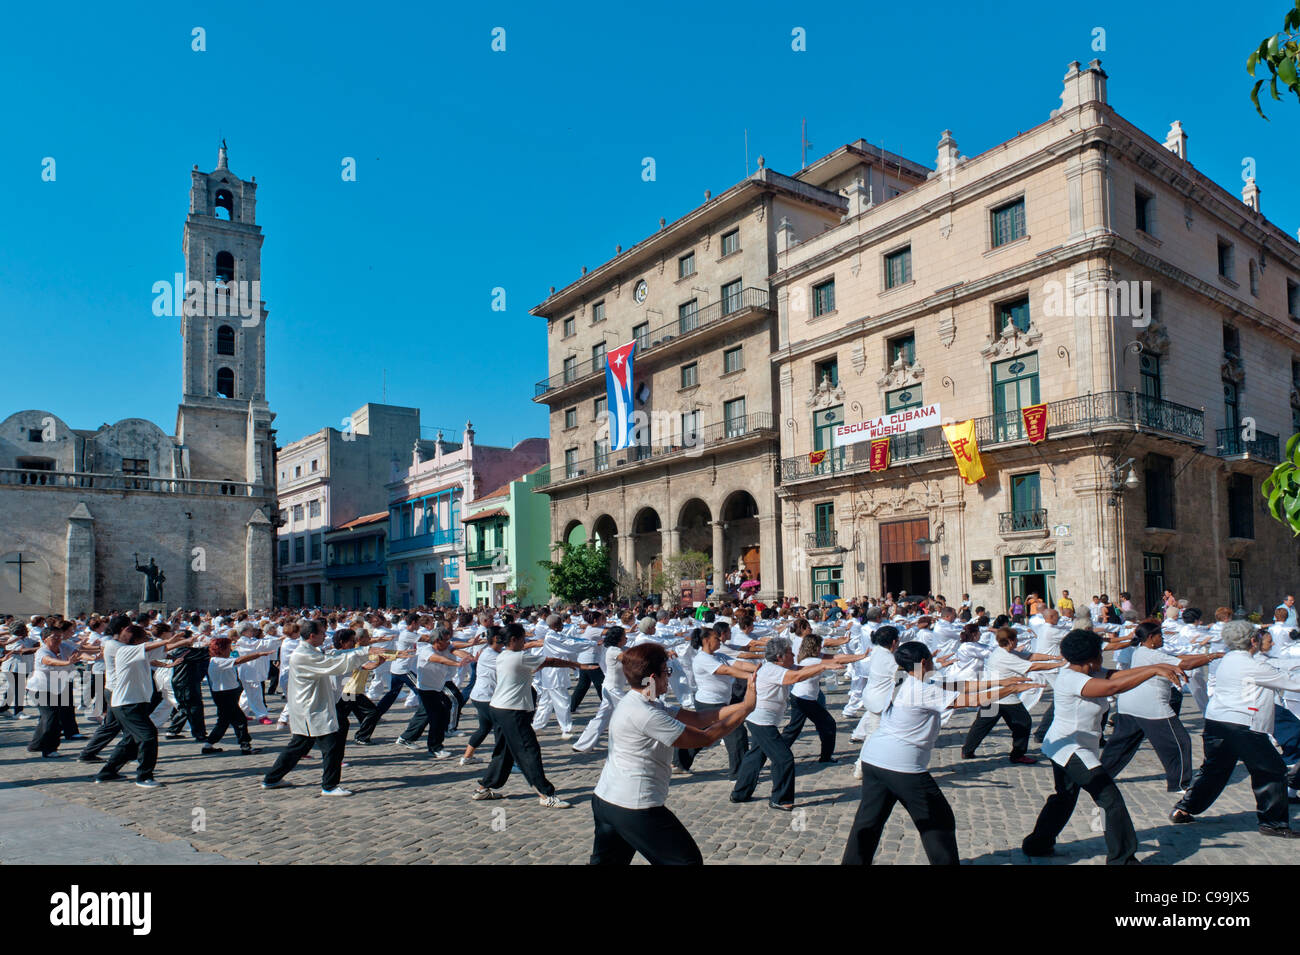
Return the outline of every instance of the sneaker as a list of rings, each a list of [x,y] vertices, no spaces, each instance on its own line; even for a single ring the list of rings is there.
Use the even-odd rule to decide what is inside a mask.
[[[967,753],[963,752],[960,757],[964,760],[967,760],[977,758],[977,754],[973,753]]]
[[[169,733],[165,734],[163,738],[169,740],[176,740],[185,738],[185,734],[181,733]]]
[[[75,741],[86,740],[88,737],[82,734],[76,734],[66,737],[66,740],[71,741]]]
[[[559,809],[570,808],[571,804],[561,799],[554,795],[549,796],[539,796],[539,803],[543,808],[554,809]]]
[[[855,762],[853,769],[853,778],[858,780],[862,779],[863,773],[861,759]]]
[[[292,784],[287,781],[282,779],[280,781],[272,783],[263,780],[260,785],[263,790],[269,790],[290,787]]]
[[[202,747],[200,754],[203,755],[209,755],[224,752],[222,748],[209,745],[206,745]]]
[[[483,800],[495,800],[504,798],[500,791],[481,787],[472,793],[471,798],[476,801]]]
[[[114,773],[106,775],[97,775],[94,779],[94,783],[98,784],[123,779],[122,775],[118,773]]]
[[[376,745],[373,740],[365,739],[353,738],[352,743],[356,745],[367,746],[371,746]]]
[[[83,755],[78,757],[78,761],[86,763],[101,763],[105,761],[103,757],[93,754],[89,755]]]
[[[321,796],[340,797],[351,796],[353,793],[349,790],[337,786],[336,788],[328,790],[322,789]]]
[[[1024,755],[1009,757],[1009,761],[1014,764],[1023,765],[1036,765],[1038,759]]]
[[[673,775],[693,775],[692,771],[682,766],[673,765],[671,771]]]
[[[275,721],[274,721],[268,717],[264,717],[259,720],[260,725],[273,725]]]
[[[147,789],[156,789],[161,788],[163,784],[153,779],[148,779],[146,780],[138,780],[134,783],[137,787]]]
[[[566,741],[572,739],[574,735],[572,732],[561,733],[560,739]]]
[[[56,751],[46,753],[42,753],[41,756],[48,759],[53,758],[62,758],[62,754],[61,754]]]
[[[1195,822],[1194,817],[1183,810],[1176,808],[1170,811],[1169,817],[1170,822],[1176,825],[1189,824]]]
[[[444,749],[440,749],[430,753],[430,757],[435,760],[443,760],[451,758],[453,753]]]
[[[417,748],[417,744],[406,740],[400,736],[393,741],[393,745],[405,748],[412,749]]]
[[[261,752],[261,748],[251,747],[241,747],[241,755],[249,755],[256,754]]]
[[[476,755],[471,755],[469,756],[462,756],[459,761],[459,765],[463,766],[475,763],[479,763],[483,761]]]

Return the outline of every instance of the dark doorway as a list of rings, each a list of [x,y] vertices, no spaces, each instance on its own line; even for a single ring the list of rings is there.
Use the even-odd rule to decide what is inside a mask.
[[[437,601],[434,595],[437,588],[436,573],[425,573],[423,576],[423,590],[417,603],[422,604],[432,605]]]
[[[930,567],[929,560],[921,561],[893,562],[882,565],[884,593],[893,593],[896,597],[903,591],[910,595],[926,595],[930,589]]]

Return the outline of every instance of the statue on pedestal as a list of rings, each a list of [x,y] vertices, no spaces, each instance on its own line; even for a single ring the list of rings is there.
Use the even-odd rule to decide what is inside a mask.
[[[144,599],[145,603],[157,603],[163,601],[163,584],[166,578],[163,572],[151,557],[147,566],[141,566],[138,560],[138,554],[134,554],[135,569],[145,575]]]

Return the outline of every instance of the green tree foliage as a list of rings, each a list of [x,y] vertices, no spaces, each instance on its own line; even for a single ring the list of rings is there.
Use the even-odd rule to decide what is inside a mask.
[[[1268,83],[1273,100],[1282,101],[1279,85],[1295,94],[1300,102],[1300,0],[1296,0],[1294,8],[1285,13],[1282,31],[1264,39],[1256,50],[1248,56],[1246,70],[1253,79],[1259,66],[1267,66],[1270,76],[1257,78],[1249,96],[1261,117],[1266,118],[1259,101],[1259,93],[1264,84]]]
[[[1262,484],[1261,490],[1271,514],[1275,519],[1291,527],[1296,535],[1300,535],[1300,433],[1291,437],[1287,443],[1285,458]]]
[[[610,570],[610,552],[606,546],[589,542],[576,545],[564,542],[554,545],[553,550],[559,551],[558,560],[538,561],[539,565],[547,571],[549,576],[549,590],[555,596],[566,602],[579,602],[607,597],[615,589]]]

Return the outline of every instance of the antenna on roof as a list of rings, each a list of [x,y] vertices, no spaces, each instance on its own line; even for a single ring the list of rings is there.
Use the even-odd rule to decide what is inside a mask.
[[[802,121],[801,144],[801,168],[805,168],[807,164],[807,153],[808,147],[812,145],[807,138],[807,121],[805,116]]]

